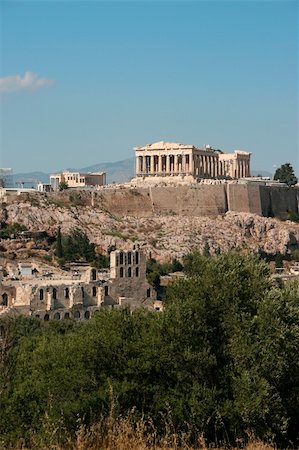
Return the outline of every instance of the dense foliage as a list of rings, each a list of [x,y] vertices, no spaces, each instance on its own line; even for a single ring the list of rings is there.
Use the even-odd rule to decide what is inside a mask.
[[[148,282],[153,285],[158,290],[160,286],[160,277],[177,271],[181,271],[183,268],[182,264],[176,259],[174,259],[168,263],[160,263],[154,258],[150,257],[147,262],[146,268],[147,278]]]
[[[23,231],[26,231],[27,229],[25,225],[15,222],[11,224],[4,223],[0,224],[2,225],[0,231],[0,239],[9,239],[10,237],[15,235]]]
[[[3,319],[1,323],[2,341],[0,376],[0,442],[15,442],[22,436],[28,443],[39,440],[45,445],[49,444],[49,427],[63,443],[66,431],[75,433],[79,420],[89,425],[108,413],[112,395],[119,415],[125,414],[133,409],[132,419],[151,418],[157,429],[161,430],[164,415],[170,416],[173,424],[180,431],[191,431],[190,439],[201,431],[210,443],[235,443],[236,439],[254,436],[264,439],[272,439],[281,444],[297,445],[299,434],[297,423],[299,415],[299,288],[298,284],[289,284],[281,288],[271,286],[267,265],[251,256],[241,256],[234,253],[213,258],[192,254],[187,257],[185,263],[186,278],[180,280],[168,288],[166,309],[163,313],[152,313],[140,310],[131,314],[125,310],[102,310],[88,322],[80,323],[71,321],[43,323],[32,318]]]
[[[67,261],[69,262],[74,261],[82,261],[92,263],[92,265],[96,266],[100,268],[109,266],[109,260],[108,256],[104,255],[97,254],[95,248],[95,244],[91,243],[87,235],[81,230],[77,228],[72,229],[68,235],[62,236],[60,226],[58,229],[55,247],[55,252],[57,257],[59,258],[62,265]]]
[[[276,171],[273,178],[287,184],[289,186],[295,185],[297,182],[297,178],[295,175],[294,170],[291,164],[290,163],[286,163],[276,169]]]

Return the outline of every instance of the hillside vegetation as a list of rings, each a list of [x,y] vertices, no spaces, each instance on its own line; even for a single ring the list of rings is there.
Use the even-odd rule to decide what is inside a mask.
[[[298,446],[299,386],[299,287],[297,283],[281,287],[271,285],[267,265],[252,256],[241,256],[235,253],[208,258],[195,253],[185,259],[186,277],[168,287],[165,312],[152,313],[141,310],[131,313],[126,310],[102,310],[88,322],[80,323],[71,320],[45,323],[33,318],[1,319],[0,398],[0,442],[3,448],[58,448],[87,449],[202,448],[209,445],[216,447],[245,445],[248,441],[255,439],[276,444],[284,448]]]

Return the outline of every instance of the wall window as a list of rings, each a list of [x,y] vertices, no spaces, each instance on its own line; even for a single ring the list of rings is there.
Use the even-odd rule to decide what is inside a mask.
[[[108,296],[109,292],[109,287],[107,286],[105,286],[104,291],[104,295],[107,296]]]
[[[124,276],[124,270],[122,266],[120,269],[120,277],[123,278]]]
[[[139,275],[139,269],[140,268],[136,267],[135,272],[136,277],[140,276]]]
[[[84,289],[85,288],[81,287],[82,298],[84,299],[85,294]]]
[[[74,318],[76,319],[80,319],[80,311],[75,311],[74,314]]]
[[[92,279],[94,282],[97,278],[97,273],[96,269],[92,269]]]
[[[130,266],[128,269],[128,277],[131,277],[132,275],[132,270]]]
[[[94,298],[97,294],[97,290],[96,286],[93,286],[92,290],[92,294]]]
[[[128,263],[129,265],[132,264],[132,253],[130,252],[128,252]]]
[[[64,319],[69,319],[70,317],[70,316],[69,312],[66,312],[64,316]]]
[[[90,312],[89,311],[85,311],[84,316],[85,319],[89,319],[90,317]]]
[[[59,314],[58,312],[54,314],[54,319],[56,320],[60,320],[60,312]]]
[[[45,314],[44,319],[44,321],[49,321],[49,314]]]
[[[120,265],[122,265],[124,261],[124,256],[122,251],[119,255],[120,257]]]
[[[149,287],[147,290],[147,298],[150,298],[151,296],[151,290]]]
[[[69,297],[69,288],[65,288],[64,292],[64,296],[67,300]]]
[[[139,254],[137,251],[135,254],[135,264],[139,264]]]
[[[57,299],[57,289],[55,288],[53,288],[53,299]]]
[[[43,289],[40,289],[39,294],[39,298],[40,300],[44,300],[44,293]]]
[[[2,305],[4,306],[8,306],[8,297],[7,293],[4,293],[2,296]]]

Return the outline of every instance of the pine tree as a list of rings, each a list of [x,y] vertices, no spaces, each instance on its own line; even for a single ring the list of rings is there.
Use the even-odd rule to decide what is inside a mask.
[[[297,178],[294,173],[294,170],[290,163],[286,163],[281,166],[282,167],[277,168],[277,169],[274,175],[274,180],[278,180],[281,182],[285,183],[289,186],[295,185],[298,181]]]

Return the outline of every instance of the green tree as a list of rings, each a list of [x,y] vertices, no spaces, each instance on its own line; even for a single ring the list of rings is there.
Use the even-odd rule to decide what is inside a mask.
[[[78,228],[74,228],[70,233],[70,234],[62,239],[63,255],[66,261],[83,260],[90,262],[96,260],[95,245],[89,241],[89,239],[85,233]]]
[[[63,256],[62,238],[61,233],[61,228],[59,227],[58,229],[56,243],[56,255],[58,258],[62,258]]]
[[[274,180],[278,180],[282,182],[287,184],[289,186],[295,185],[298,181],[296,176],[295,175],[294,170],[290,163],[286,163],[276,169],[276,171],[274,175]]]
[[[63,182],[59,183],[59,191],[62,191],[68,189],[68,187],[69,187],[67,182]]]

